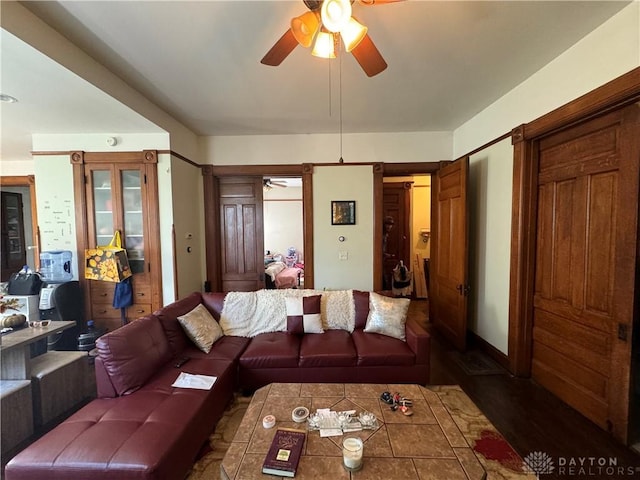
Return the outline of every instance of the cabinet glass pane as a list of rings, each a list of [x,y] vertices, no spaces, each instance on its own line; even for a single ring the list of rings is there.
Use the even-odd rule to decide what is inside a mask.
[[[114,232],[114,227],[111,180],[110,171],[93,170],[92,173],[93,197],[94,203],[94,219],[96,236],[95,241],[95,246],[102,246],[106,245],[110,242]]]
[[[140,273],[144,271],[144,238],[142,206],[141,181],[141,174],[139,170],[123,170],[121,173],[121,180],[123,192],[124,234],[124,240],[131,268],[133,273]]]

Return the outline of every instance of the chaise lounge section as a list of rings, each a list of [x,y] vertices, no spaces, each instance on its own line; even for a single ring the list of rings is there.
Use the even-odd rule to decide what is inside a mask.
[[[406,342],[380,333],[365,332],[369,308],[369,293],[353,291],[354,330],[328,329],[321,334],[292,334],[285,331],[266,332],[250,337],[225,335],[214,342],[208,354],[199,349],[189,337],[178,319],[202,304],[220,326],[230,320],[224,316],[225,294],[197,292],[102,337],[97,341],[98,355],[95,363],[98,397],[20,453],[7,464],[5,475],[7,480],[132,479],[179,479],[184,477],[198,452],[237,389],[252,390],[272,382],[427,383],[429,375],[429,336],[415,321],[407,320],[405,328]],[[211,391],[171,387],[180,372],[217,376]],[[179,368],[174,367],[177,359],[185,356],[190,359]]]

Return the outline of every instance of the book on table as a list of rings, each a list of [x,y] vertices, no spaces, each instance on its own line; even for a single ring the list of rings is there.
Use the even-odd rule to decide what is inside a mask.
[[[278,428],[275,432],[271,445],[263,463],[262,472],[268,474],[286,477],[294,477],[301,456],[306,435],[306,431],[283,428]]]

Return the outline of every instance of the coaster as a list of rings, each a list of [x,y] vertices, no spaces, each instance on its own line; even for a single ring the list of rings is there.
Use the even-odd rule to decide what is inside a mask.
[[[309,411],[306,407],[300,406],[301,407],[296,407],[292,412],[292,420],[297,423],[301,423],[305,421],[309,415]]]
[[[274,416],[272,415],[268,415],[263,418],[263,426],[265,429],[269,429],[275,426],[276,420]]]

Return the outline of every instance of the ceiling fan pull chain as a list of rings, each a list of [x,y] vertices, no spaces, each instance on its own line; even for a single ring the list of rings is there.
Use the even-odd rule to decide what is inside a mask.
[[[340,108],[339,117],[340,143],[340,154],[339,163],[344,163],[343,154],[342,156],[343,150],[343,128],[342,105],[342,55],[339,55],[339,110]],[[342,42],[339,39],[338,42]],[[340,47],[340,45],[337,46]]]

